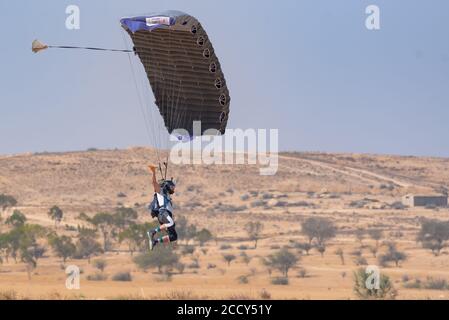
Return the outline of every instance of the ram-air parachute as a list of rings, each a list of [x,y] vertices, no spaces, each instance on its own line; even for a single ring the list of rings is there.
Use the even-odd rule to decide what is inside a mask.
[[[196,18],[179,11],[168,11],[163,13],[122,19],[121,23],[123,28],[127,31],[133,42],[135,52],[140,59],[144,67],[155,98],[155,102],[164,120],[165,126],[170,134],[177,129],[185,129],[192,137],[194,134],[192,125],[194,121],[201,121],[201,134],[210,129],[214,129],[224,135],[229,115],[230,96],[220,64],[208,35]]]
[[[160,13],[120,19],[121,26],[130,37],[133,43],[132,50],[107,49],[94,47],[58,46],[48,45],[36,40],[32,43],[32,50],[36,53],[50,48],[67,49],[80,49],[102,51],[124,52],[129,54],[129,60],[142,112],[150,140],[156,148],[159,163],[163,162],[158,150],[167,147],[170,133],[175,135],[176,139],[184,141],[189,140],[198,135],[211,134],[224,134],[226,129],[230,110],[230,98],[224,75],[220,64],[208,35],[197,19],[185,13],[178,11],[167,11]],[[133,53],[139,58],[144,68],[145,74],[139,81],[139,70],[134,68],[133,63],[135,59]],[[150,85],[159,111],[152,104],[150,94]],[[193,122],[201,124],[201,131],[197,132]],[[168,155],[165,164],[165,177],[167,173]],[[161,115],[163,121],[157,119],[157,112]]]

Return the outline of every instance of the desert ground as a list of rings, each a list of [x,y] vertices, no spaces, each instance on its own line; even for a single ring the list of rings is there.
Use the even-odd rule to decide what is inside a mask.
[[[35,299],[282,299],[360,299],[353,291],[353,274],[360,266],[360,257],[366,261],[362,264],[377,265],[378,261],[370,249],[376,244],[365,231],[375,228],[383,231],[377,256],[387,249],[381,244],[391,240],[408,257],[397,266],[393,263],[381,268],[381,273],[389,276],[397,293],[396,299],[449,299],[449,291],[406,285],[418,279],[425,281],[428,277],[449,281],[449,256],[447,247],[437,256],[416,241],[422,218],[449,220],[449,209],[430,207],[407,208],[397,204],[405,194],[431,194],[447,192],[449,181],[449,159],[379,155],[308,153],[281,153],[279,157],[279,170],[275,176],[260,176],[256,165],[171,165],[170,173],[177,181],[177,191],[174,197],[176,219],[181,216],[199,229],[206,228],[212,233],[213,239],[200,246],[194,238],[188,244],[194,247],[194,253],[184,253],[187,240],[182,238],[174,248],[185,267],[182,272],[173,271],[168,278],[153,268],[143,271],[132,260],[139,252],[131,256],[125,244],[114,242],[110,251],[88,260],[70,258],[64,263],[44,240],[40,240],[47,250],[29,275],[24,261],[3,258],[0,267],[0,298]],[[4,221],[17,209],[27,216],[27,223],[45,226],[49,230],[76,239],[78,226],[88,224],[78,216],[83,213],[91,217],[100,212],[111,212],[122,206],[137,210],[139,222],[152,222],[145,206],[152,200],[151,183],[147,165],[156,161],[154,150],[147,148],[130,148],[126,150],[93,150],[81,152],[28,154],[0,156],[0,194],[12,195],[18,201],[14,207],[4,210],[0,224],[0,234],[11,229]],[[300,224],[310,217],[326,217],[337,226],[336,236],[328,240],[323,256],[313,247],[308,254],[295,245],[307,241]],[[280,272],[263,264],[262,259],[285,247],[300,259],[288,272],[288,285],[273,284],[273,279],[281,276]],[[69,265],[77,265],[82,271],[79,290],[67,290],[65,267]],[[98,272],[92,262],[97,259],[106,259],[107,265],[103,272],[108,279],[100,281],[89,281],[88,276]],[[263,226],[256,248],[245,229],[249,222],[260,222]],[[47,213],[56,204],[65,214],[57,227]],[[133,281],[113,281],[112,276],[119,272],[130,272]],[[229,264],[224,260],[223,255],[234,255],[236,259]],[[338,248],[342,250],[345,264],[336,253]],[[250,258],[243,262],[242,251]]]

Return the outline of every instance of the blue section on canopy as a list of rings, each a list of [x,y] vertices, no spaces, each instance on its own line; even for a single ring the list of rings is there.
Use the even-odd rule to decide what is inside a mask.
[[[128,29],[134,33],[138,31],[143,30],[151,31],[155,29],[168,27],[168,25],[162,23],[148,24],[148,19],[160,17],[165,17],[169,18],[169,26],[176,24],[176,19],[180,16],[186,16],[187,14],[183,12],[179,11],[169,10],[171,11],[166,11],[157,13],[153,13],[145,16],[140,16],[120,19],[122,26]]]

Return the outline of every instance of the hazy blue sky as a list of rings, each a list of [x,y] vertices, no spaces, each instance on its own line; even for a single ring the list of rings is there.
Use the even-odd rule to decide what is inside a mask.
[[[30,50],[31,40],[38,38],[53,44],[86,45],[122,48],[124,44],[119,21],[120,17],[170,9],[178,9],[196,16],[205,27],[213,42],[225,73],[232,97],[230,128],[280,128],[280,149],[449,156],[449,4],[447,0],[420,1],[340,0],[266,0],[229,0],[225,1],[195,0],[152,1],[144,0],[111,1],[101,0],[42,1],[3,0],[0,4],[0,38],[2,43],[0,53],[0,154],[25,152],[78,150],[90,147],[108,148],[144,145],[148,142],[131,75],[127,56],[122,54],[53,50],[35,56]],[[381,9],[381,30],[373,32],[365,28],[365,6],[376,3]],[[70,31],[65,28],[65,7],[74,3],[81,8],[81,31]]]

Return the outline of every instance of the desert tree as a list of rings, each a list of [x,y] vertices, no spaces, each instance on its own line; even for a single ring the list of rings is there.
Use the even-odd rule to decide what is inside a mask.
[[[26,216],[21,212],[18,210],[14,210],[13,214],[5,220],[5,224],[9,225],[15,228],[21,227],[24,226],[27,220]]]
[[[389,262],[394,262],[396,267],[399,267],[399,264],[407,259],[407,255],[403,252],[398,250],[396,244],[393,242],[387,242],[385,245],[388,247],[387,252],[381,255],[379,255],[378,260],[380,265],[383,266],[387,266]]]
[[[380,274],[378,286],[374,283],[375,279],[372,275],[372,273],[368,273],[364,268],[360,268],[354,272],[353,277],[354,283],[353,290],[357,297],[361,299],[370,300],[378,299],[380,300],[393,299],[397,296],[397,292],[394,288],[393,283],[388,276],[384,274]],[[373,279],[373,283],[369,283]]]
[[[376,250],[379,246],[379,241],[383,238],[384,234],[383,235],[383,230],[379,229],[369,229],[368,232],[367,232],[370,238],[375,241]]]
[[[254,244],[254,248],[257,249],[258,239],[259,241],[262,232],[264,228],[264,226],[261,222],[257,221],[255,222],[250,222],[246,224],[244,228],[248,235],[250,239],[251,240],[255,242]]]
[[[295,267],[300,260],[298,256],[292,253],[288,249],[284,248],[267,257],[264,264],[278,270],[282,273],[285,278],[288,278],[288,273],[291,268]]]
[[[113,216],[113,222],[120,232],[124,230],[128,227],[133,224],[135,224],[135,220],[138,218],[138,214],[134,209],[125,207],[117,207]]]
[[[185,236],[186,242],[187,245],[190,241],[191,240],[196,238],[198,232],[196,227],[197,226],[193,224],[189,224],[186,228]]]
[[[2,259],[3,262],[3,258],[7,261],[5,262],[9,262],[10,248],[9,238],[7,233],[0,233],[0,256]]]
[[[0,194],[0,221],[1,219],[1,214],[9,208],[15,207],[17,204],[17,200],[12,196],[4,194]]]
[[[435,256],[438,256],[443,248],[445,248],[449,239],[449,222],[432,219],[423,219],[421,222],[421,227],[419,232],[417,236],[417,241],[422,243],[423,248],[430,249]]]
[[[100,231],[103,237],[103,249],[106,253],[111,247],[111,238],[115,231],[114,216],[109,213],[103,212],[101,213],[97,213],[92,219],[92,224],[96,226]]]
[[[183,216],[178,216],[176,222],[176,228],[179,239],[186,239],[186,235],[188,226],[188,219]]]
[[[66,260],[74,256],[76,252],[76,247],[71,238],[67,236],[57,236],[56,234],[52,234],[48,236],[48,240],[49,244],[55,253],[58,257],[62,258],[64,265],[66,261]]]
[[[63,212],[58,206],[54,206],[48,210],[48,215],[55,223],[55,227],[56,229],[58,225],[62,220],[63,216]]]
[[[95,256],[100,254],[103,253],[103,250],[100,244],[101,243],[98,243],[94,237],[87,235],[84,235],[80,236],[78,241],[76,245],[76,251],[74,257],[74,258],[81,259],[87,259],[89,264],[92,256]]]
[[[302,251],[306,252],[306,255],[309,255],[310,250],[313,248],[312,244],[308,242],[302,242],[300,243],[296,243],[295,246],[298,249]]]
[[[223,257],[224,261],[228,264],[228,268],[230,266],[231,262],[235,260],[236,258],[236,256],[232,254],[224,254]]]
[[[146,241],[147,239],[146,232],[151,229],[155,229],[155,224],[151,223],[146,223],[144,224],[132,224],[126,229],[119,233],[118,237],[119,243],[127,242],[128,246],[128,250],[133,257],[134,252],[143,248],[146,247]]]
[[[29,279],[31,279],[31,273],[33,269],[37,267],[38,260],[46,250],[39,246],[38,240],[44,237],[47,232],[45,228],[39,225],[30,224],[26,224],[19,227],[16,227],[10,231],[8,239],[10,246],[12,250],[12,255],[15,260],[19,257],[21,262],[25,263],[28,274]]]
[[[241,252],[240,256],[243,263],[244,263],[248,266],[252,259],[252,257],[251,257],[245,252]]]
[[[94,260],[93,263],[94,267],[101,271],[103,273],[105,269],[107,266],[107,261],[104,259],[96,259],[98,260]]]
[[[335,253],[340,259],[342,265],[345,265],[344,253],[343,249],[339,248],[337,248],[335,252]]]
[[[366,231],[365,229],[359,227],[359,228],[356,229],[354,233],[357,240],[359,241],[361,247],[362,245],[363,247],[363,240],[365,239]]]
[[[368,250],[369,248],[369,250],[372,254],[375,259],[377,256],[378,250],[378,246],[374,245],[376,246],[369,246]]]
[[[197,233],[195,237],[198,241],[200,245],[201,246],[213,239],[212,233],[207,229],[204,228],[198,232]]]
[[[311,217],[302,222],[301,227],[302,227],[301,231],[308,239],[310,245],[314,239],[315,240],[317,248],[322,255],[326,248],[326,242],[330,239],[336,237],[336,228],[334,224],[330,219],[319,217]]]

